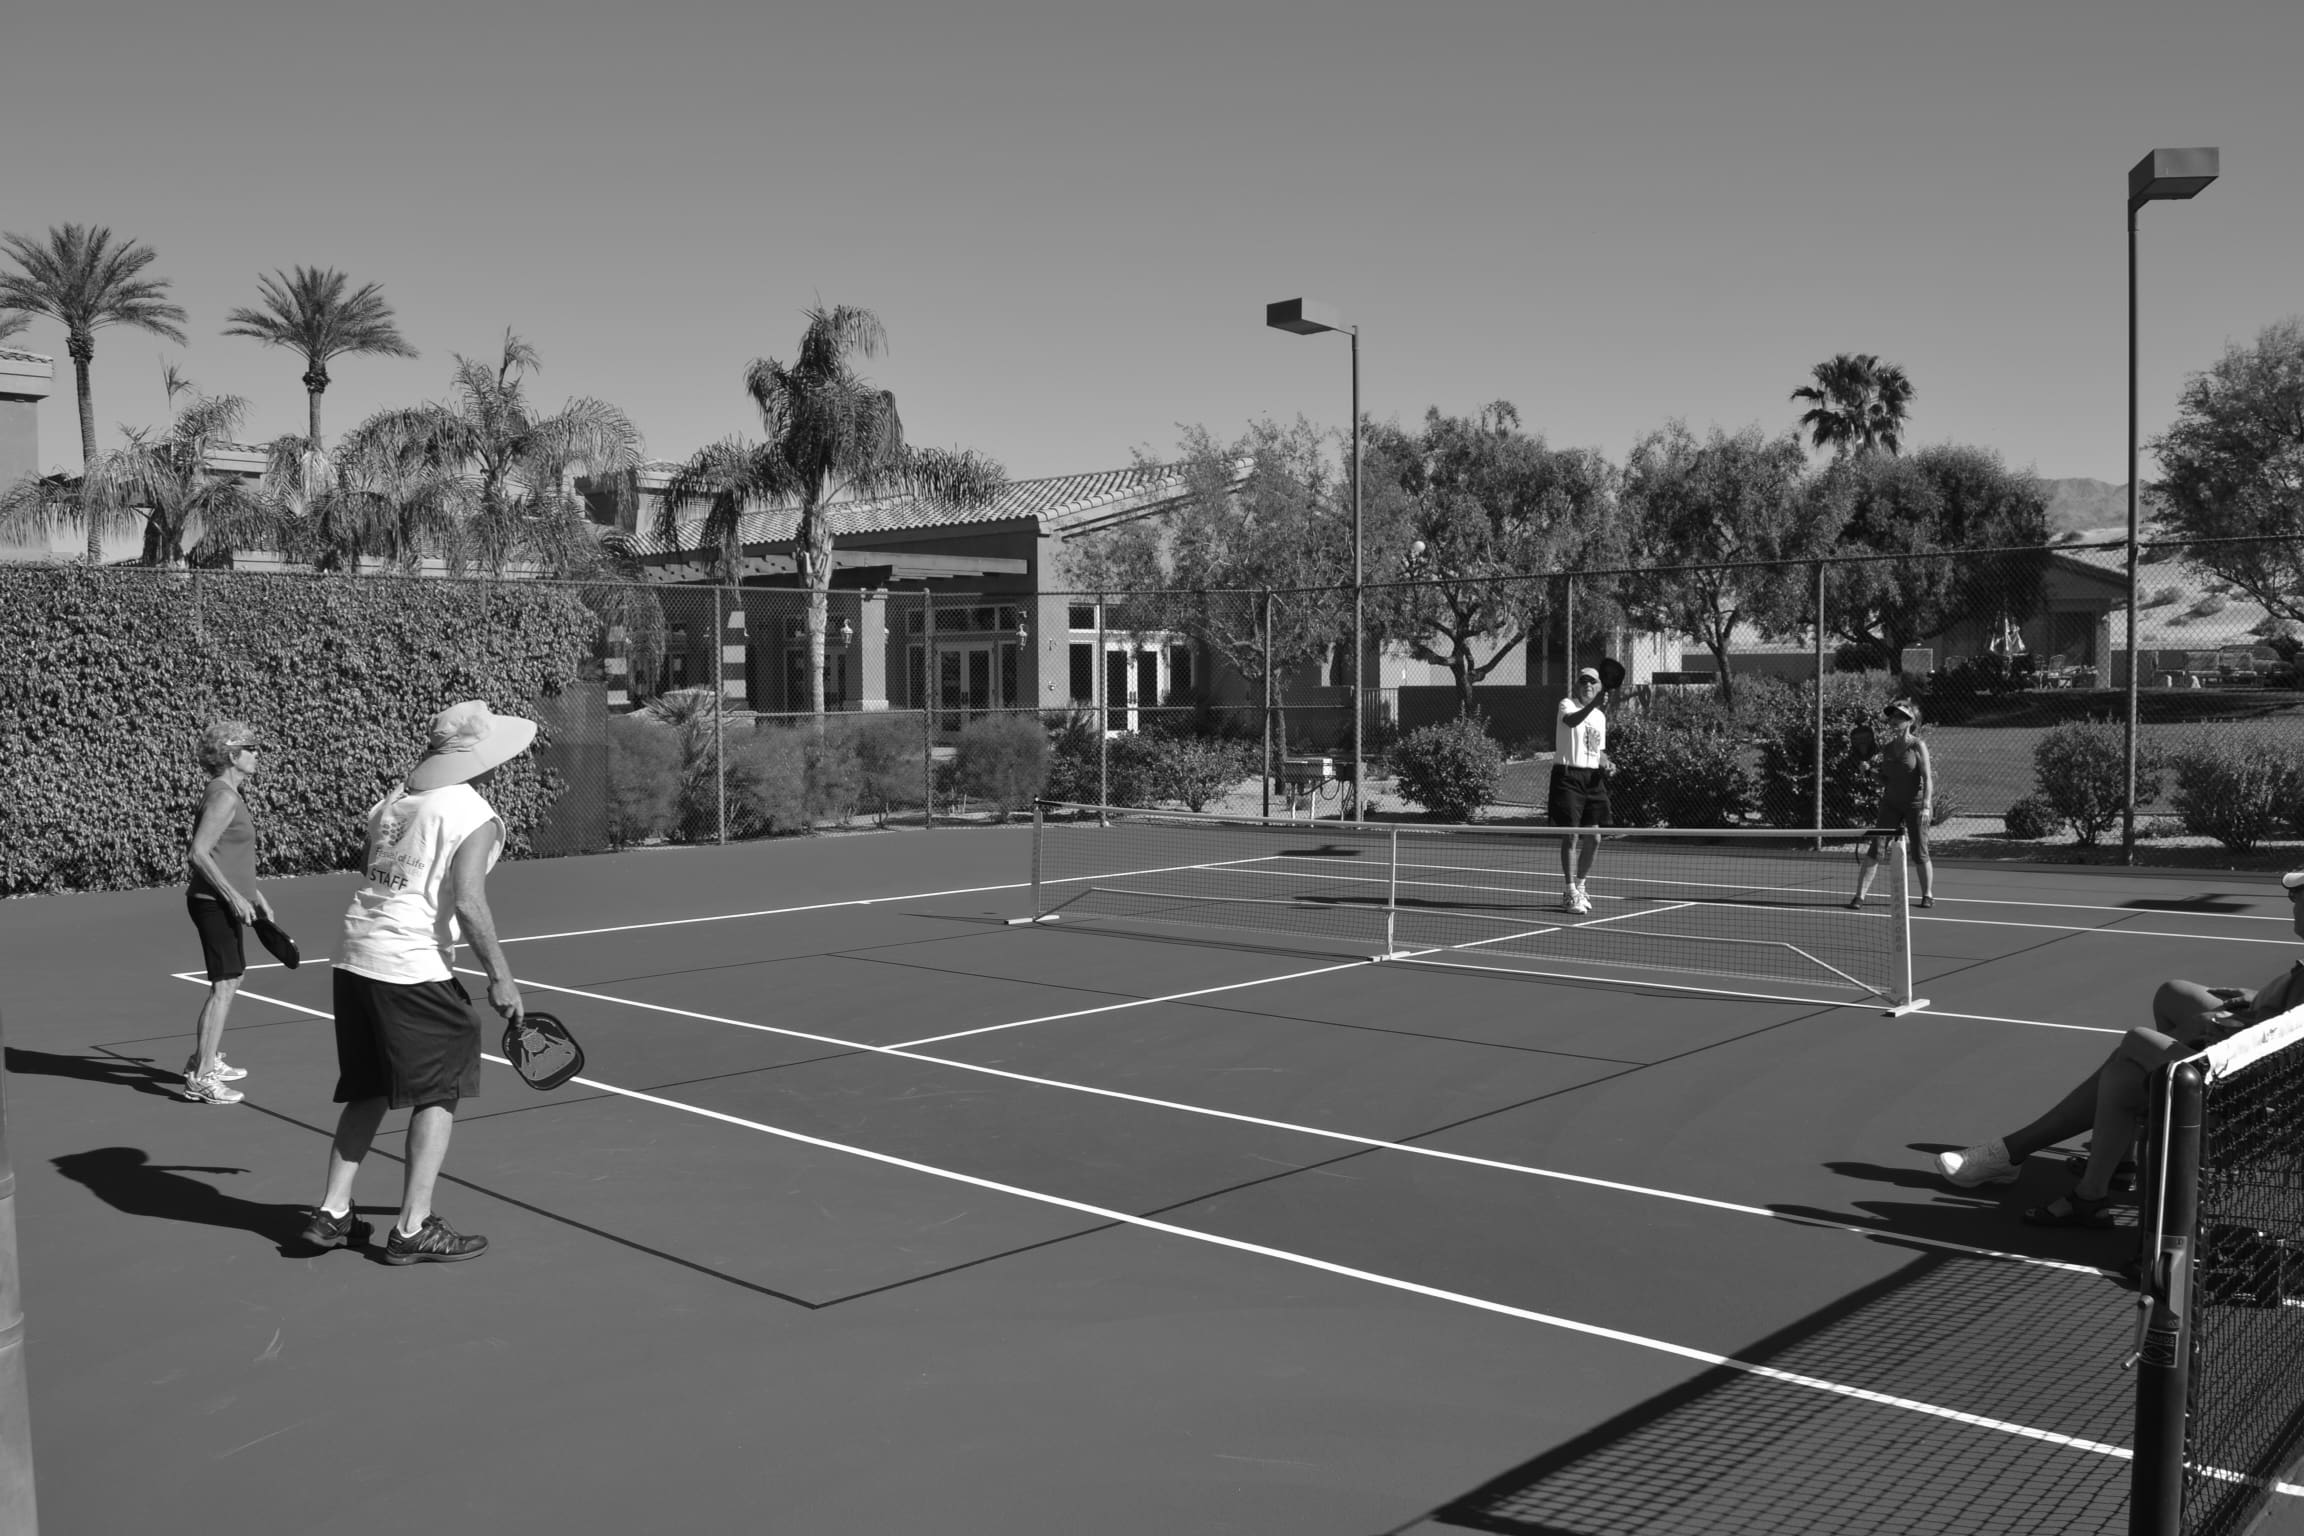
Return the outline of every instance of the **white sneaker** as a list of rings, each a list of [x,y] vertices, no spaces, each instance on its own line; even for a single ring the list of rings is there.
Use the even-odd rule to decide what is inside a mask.
[[[235,1104],[243,1100],[244,1094],[228,1086],[212,1075],[207,1077],[189,1078],[177,1092],[186,1099],[193,1102],[223,1105]]]
[[[1995,1139],[1989,1142],[1960,1151],[1936,1154],[1934,1161],[1939,1171],[1948,1182],[1959,1188],[1972,1188],[1986,1184],[2004,1184],[2016,1182],[2020,1175],[2019,1167],[2010,1160],[2004,1141]]]
[[[210,1075],[221,1081],[233,1081],[244,1079],[248,1074],[245,1069],[240,1069],[230,1065],[223,1054],[219,1052],[216,1058],[216,1067]],[[188,1079],[193,1076],[197,1061],[197,1056],[187,1059],[183,1074]]]
[[[1571,887],[1568,906],[1568,910],[1574,913],[1589,913],[1592,909],[1591,900],[1582,882]]]

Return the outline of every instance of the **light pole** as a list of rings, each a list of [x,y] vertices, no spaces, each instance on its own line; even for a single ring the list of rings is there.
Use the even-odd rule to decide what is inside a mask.
[[[1352,680],[1351,684],[1353,800],[1355,820],[1366,820],[1367,791],[1363,746],[1363,676],[1365,656],[1362,549],[1361,477],[1361,444],[1358,327],[1346,321],[1336,306],[1299,297],[1266,305],[1266,326],[1303,335],[1337,330],[1350,336],[1351,408]]]
[[[2139,565],[2137,213],[2144,203],[2155,200],[2185,200],[2196,196],[2220,174],[2220,154],[2216,147],[2153,150],[2130,170],[2127,206],[2128,345],[2127,354],[2127,602],[2128,648],[2124,741],[2123,863],[2135,861],[2135,812],[2140,660],[2137,598]]]

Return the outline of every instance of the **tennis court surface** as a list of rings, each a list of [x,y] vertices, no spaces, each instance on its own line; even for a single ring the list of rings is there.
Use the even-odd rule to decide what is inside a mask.
[[[1301,872],[1263,849],[1271,878],[1177,884],[1153,843],[1033,873],[1031,828],[837,837],[503,865],[490,890],[528,1001],[569,1021],[590,1055],[580,1080],[539,1095],[497,1063],[459,1118],[438,1208],[493,1244],[478,1263],[403,1269],[298,1243],[333,1124],[328,955],[350,877],[267,883],[306,965],[252,968],[226,1038],[247,1102],[200,1107],[169,1093],[204,986],[176,891],[47,898],[7,908],[5,1025],[41,1510],[48,1533],[165,1530],[201,1510],[244,1531],[720,1531],[1442,1536],[1446,1533],[2124,1532],[2136,1306],[2116,1276],[2137,1233],[2034,1230],[2016,1216],[2069,1186],[2063,1159],[2035,1157],[2017,1185],[1953,1192],[1927,1156],[2021,1124],[2095,1065],[2165,977],[2254,986],[2298,954],[2278,882],[2259,875],[1941,865],[1936,907],[1910,915],[1910,985],[1930,1006],[1892,1015],[1874,933],[1795,946],[1841,979],[1739,958],[1722,980],[1618,937],[1545,947],[1520,885],[1473,914],[1414,885],[1467,850],[1376,857],[1328,824]],[[1659,876],[1612,842],[1594,875],[1595,919],[1653,937],[1787,946],[1772,914],[1699,922],[1701,897],[1609,886]],[[1332,924],[1172,909],[1310,880],[1338,912]],[[1845,853],[1773,885],[1772,911],[1813,880],[1821,924],[1855,884]],[[379,1226],[398,1200],[396,1115],[359,1193]],[[1484,948],[1481,968],[1368,959],[1438,945]],[[1396,931],[1372,946],[1367,880],[1383,880]],[[2304,1531],[2304,1496],[2279,1494],[2261,1530]]]

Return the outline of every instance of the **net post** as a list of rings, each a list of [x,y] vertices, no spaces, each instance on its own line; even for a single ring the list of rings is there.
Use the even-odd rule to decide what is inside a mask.
[[[1271,817],[1271,792],[1274,769],[1273,730],[1272,626],[1274,617],[1274,600],[1272,592],[1268,590],[1261,595],[1261,631],[1263,708],[1262,713],[1263,734],[1262,795],[1262,817]]]
[[[1031,907],[1033,918],[1036,922],[1044,913],[1042,886],[1044,811],[1045,802],[1035,798],[1033,809],[1031,856]]]
[[[1397,952],[1396,936],[1397,890],[1399,863],[1399,826],[1395,822],[1389,829],[1387,871],[1387,889],[1385,911],[1385,955],[1389,957]]]
[[[1891,866],[1893,909],[1890,919],[1892,928],[1891,1003],[1888,1013],[1892,1016],[1918,1011],[1928,1005],[1928,999],[1915,997],[1912,964],[1910,880],[1906,840],[1900,829],[1890,841],[1893,855],[1886,860]]]
[[[2164,1070],[2165,1133],[2156,1138],[2150,1170],[2158,1183],[2157,1218],[2149,1226],[2159,1235],[2156,1247],[2145,1252],[2140,1297],[2147,1310],[2139,1355],[2131,1469],[2130,1536],[2180,1536],[2185,1478],[2185,1432],[2193,1319],[2191,1285],[2197,1233],[2204,1094],[2202,1070],[2196,1061],[2184,1061]]]
[[[1814,688],[1812,774],[1813,802],[1816,809],[1815,826],[1824,828],[1824,735],[1826,563],[1820,559],[1815,566],[1814,598],[1813,683]],[[1816,846],[1821,853],[1826,845],[1820,836]]]
[[[0,1097],[0,1528],[24,1536],[36,1536],[37,1526],[32,1439],[29,1428],[28,1387],[14,1194],[16,1186],[8,1153],[4,1097]]]
[[[714,765],[716,780],[717,841],[724,846],[727,841],[728,822],[726,801],[724,644],[723,637],[722,590],[717,585],[713,589],[713,687]]]

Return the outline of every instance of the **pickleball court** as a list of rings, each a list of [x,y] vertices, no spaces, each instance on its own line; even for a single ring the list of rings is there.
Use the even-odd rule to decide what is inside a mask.
[[[412,1477],[431,1529],[1339,1533],[2125,1531],[2135,1304],[2115,1278],[2135,1232],[2038,1231],[2015,1218],[2069,1183],[2061,1160],[2035,1158],[2016,1187],[1951,1191],[1926,1156],[2024,1121],[2093,1065],[2166,976],[2254,985],[2297,953],[2278,882],[2255,875],[1949,864],[1910,932],[1917,1013],[1675,974],[1579,981],[1504,954],[1479,970],[1371,960],[1364,933],[1077,906],[1035,925],[1028,827],[840,837],[503,865],[491,891],[524,990],[580,1032],[590,1064],[577,1083],[536,1095],[498,1064],[460,1118],[438,1206],[494,1245],[479,1263],[408,1270],[295,1244],[333,1121],[327,966],[251,968],[227,1038],[248,1102],[217,1109],[167,1095],[201,991],[176,892],[48,898],[13,909],[6,1022],[41,1507],[54,1531],[155,1529],[190,1500],[257,1530],[398,1530]],[[309,957],[326,957],[347,877],[267,885]],[[379,1225],[397,1201],[398,1168],[379,1155],[359,1194]],[[1123,859],[1097,878],[1171,901],[1185,892]],[[2304,1530],[2304,1498],[2284,1493],[2262,1529]]]

